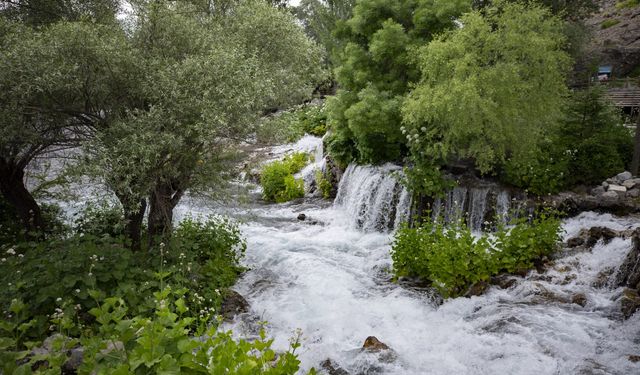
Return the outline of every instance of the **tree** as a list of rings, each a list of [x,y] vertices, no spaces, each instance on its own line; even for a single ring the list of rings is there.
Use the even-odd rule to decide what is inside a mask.
[[[353,16],[336,29],[335,33],[342,45],[339,65],[335,71],[336,79],[340,87],[336,97],[329,101],[331,133],[328,139],[328,150],[340,164],[346,164],[352,160],[369,163],[399,160],[406,152],[406,144],[400,131],[400,107],[413,82],[417,82],[421,76],[412,53],[414,46],[426,43],[436,34],[455,26],[454,19],[470,8],[468,1],[414,0],[390,1],[376,0],[363,0],[357,2],[353,10]],[[349,148],[355,144],[355,151]]]
[[[132,219],[141,217],[147,198],[149,206],[149,236],[151,243],[170,234],[174,209],[187,190],[215,186],[230,169],[226,163],[234,145],[248,136],[264,109],[285,106],[310,96],[315,78],[319,77],[319,49],[310,42],[290,15],[261,1],[242,1],[229,13],[211,13],[184,8],[179,13],[171,2],[156,1],[142,4],[137,9],[138,22],[131,41],[145,62],[145,78],[141,84],[145,106],[131,111],[98,134],[90,148],[94,151],[94,165],[115,192]],[[139,241],[139,236],[131,241]]]
[[[83,19],[103,23],[113,23],[120,6],[120,1],[116,0],[85,0],[81,1],[67,0],[0,0],[0,15],[23,23],[32,26],[40,26],[52,24],[61,21],[77,21]]]
[[[108,122],[112,116],[117,116],[134,96],[127,93],[135,91],[137,83],[124,67],[134,56],[128,53],[123,33],[110,27],[80,22],[55,24],[37,31],[0,17],[0,43],[3,53],[0,58],[0,118],[0,129],[3,135],[0,141],[0,185],[2,193],[18,214],[27,232],[42,231],[45,227],[38,204],[24,185],[24,170],[34,159],[55,148],[76,146],[94,131]]]
[[[472,158],[481,173],[490,173],[497,166],[510,159],[526,158],[544,136],[553,130],[562,119],[565,100],[568,93],[565,81],[570,59],[562,49],[565,41],[560,20],[543,7],[515,3],[487,9],[485,14],[475,11],[460,17],[461,27],[446,33],[419,50],[421,79],[404,104],[403,114],[412,157],[418,169],[432,170],[454,159]]]

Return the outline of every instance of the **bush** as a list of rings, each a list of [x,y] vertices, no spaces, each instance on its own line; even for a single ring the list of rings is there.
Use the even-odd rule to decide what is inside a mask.
[[[89,235],[80,235],[65,239],[50,240],[37,243],[20,243],[13,246],[1,246],[2,258],[0,262],[0,283],[5,287],[0,290],[0,305],[9,307],[13,300],[25,301],[25,311],[32,322],[23,335],[26,341],[39,338],[46,334],[48,327],[48,314],[64,305],[65,313],[77,315],[80,323],[95,329],[95,320],[86,313],[97,306],[97,301],[107,296],[114,296],[127,301],[129,312],[142,317],[152,316],[154,307],[153,292],[169,285],[175,288],[187,288],[183,298],[189,310],[184,317],[195,317],[205,308],[217,309],[220,305],[225,288],[232,286],[243,269],[239,264],[246,248],[237,226],[224,219],[216,219],[204,222],[186,221],[179,225],[170,243],[160,246],[159,253],[131,252],[121,240],[108,237],[97,237]],[[81,332],[72,330],[67,333],[77,337]]]
[[[118,206],[104,203],[96,204],[91,203],[86,205],[83,210],[76,214],[77,218],[74,220],[73,227],[74,232],[86,235],[101,236],[109,236],[114,238],[119,237],[124,235],[125,226],[125,221],[122,209]]]
[[[520,220],[511,228],[500,227],[495,234],[484,234],[476,238],[464,223],[446,227],[441,220],[433,222],[429,221],[416,228],[404,227],[396,233],[391,253],[396,277],[406,276],[417,277],[430,281],[445,298],[459,296],[465,293],[471,285],[481,281],[488,281],[491,276],[501,273],[513,273],[532,268],[535,260],[550,254],[555,250],[560,239],[560,221],[554,216],[543,213],[531,221]]]
[[[321,193],[323,198],[328,199],[331,197],[333,186],[330,180],[330,176],[320,170],[316,170],[315,175],[315,179],[317,186]]]
[[[532,152],[528,158],[511,159],[507,161],[503,167],[503,171],[502,180],[513,185],[527,190],[536,195],[544,195],[557,193],[567,186],[567,175],[569,172],[569,155],[558,150],[557,144],[548,143],[540,149]]]
[[[263,198],[266,200],[281,203],[304,196],[304,184],[301,179],[297,179],[292,175],[302,170],[307,163],[308,159],[308,155],[304,153],[295,153],[288,156],[282,161],[275,161],[266,165],[262,170],[260,180],[263,191]]]

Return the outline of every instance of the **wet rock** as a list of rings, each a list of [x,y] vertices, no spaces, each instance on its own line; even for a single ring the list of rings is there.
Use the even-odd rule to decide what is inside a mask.
[[[567,304],[572,301],[568,298],[558,294],[548,289],[539,283],[535,283],[536,289],[534,293],[535,295],[531,302],[539,304],[549,304],[558,303]]]
[[[374,352],[378,352],[384,350],[390,350],[390,349],[387,345],[380,341],[374,336],[370,336],[368,337],[367,337],[364,343],[362,348],[369,351]]]
[[[567,247],[572,248],[578,247],[584,245],[585,243],[585,239],[580,237],[576,237],[569,239],[567,242]]]
[[[610,185],[607,192],[616,192],[625,193],[627,190],[627,188],[621,185]]]
[[[626,195],[627,197],[632,198],[639,198],[640,196],[640,188],[635,188],[633,189],[628,191]]]
[[[300,213],[297,217],[297,220],[302,221],[304,221],[306,219],[306,215],[304,213]]]
[[[349,373],[338,365],[328,358],[324,361],[320,363],[320,368],[321,368],[326,371],[327,375],[349,375]]]
[[[577,238],[583,238],[583,244],[589,247],[593,247],[599,240],[603,240],[606,244],[612,239],[620,236],[620,233],[612,229],[604,227],[593,227],[589,229],[581,231]],[[576,242],[580,241],[576,239],[571,239]]]
[[[478,296],[482,295],[489,287],[488,283],[484,281],[479,281],[471,286],[465,294],[464,297]]]
[[[243,313],[247,313],[250,308],[249,304],[244,297],[243,297],[238,293],[232,290],[228,290],[225,294],[222,304],[220,313],[225,320],[233,320],[236,315]]]
[[[609,279],[615,270],[612,268],[608,268],[604,270],[600,272],[599,272],[596,278],[592,284],[593,287],[598,288],[603,288],[609,285]]]
[[[585,294],[583,293],[579,293],[572,296],[571,301],[574,304],[581,305],[579,306],[585,307],[588,301],[588,300]]]
[[[491,278],[491,284],[496,285],[502,289],[508,289],[510,288],[517,283],[517,279],[514,278],[507,275],[498,275],[500,276],[495,276]]]
[[[622,296],[620,300],[621,311],[625,320],[629,318],[640,308],[640,297],[637,291],[630,289],[625,289]]]
[[[633,240],[632,241],[633,245],[627,256],[621,266],[620,266],[616,275],[615,283],[619,286],[625,286],[633,288],[637,288],[640,281],[640,228],[634,231],[632,235]]]
[[[631,173],[627,171],[626,171],[616,175],[615,179],[618,183],[622,183],[628,180],[632,179],[632,177],[633,177]]]
[[[591,190],[591,195],[597,196],[605,193],[606,191],[605,187],[601,186],[599,186]]]
[[[361,350],[370,353],[374,353],[378,355],[378,361],[385,363],[391,363],[396,361],[398,357],[395,351],[388,347],[387,345],[380,341],[374,336],[369,336],[365,341]]]
[[[614,191],[608,191],[599,196],[604,200],[602,201],[616,200],[619,196],[617,195],[619,194]]]
[[[640,362],[640,355],[629,355],[628,358],[629,361],[635,363]]]

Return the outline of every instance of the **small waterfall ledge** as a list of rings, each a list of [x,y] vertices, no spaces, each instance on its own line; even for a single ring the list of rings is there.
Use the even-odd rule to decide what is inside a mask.
[[[366,232],[391,232],[398,228],[400,224],[407,221],[412,214],[412,195],[400,181],[403,174],[401,167],[393,164],[377,166],[350,164],[339,182],[335,205],[344,209],[351,219],[353,226]],[[446,192],[443,198],[436,198],[432,205],[432,217],[442,216],[446,222],[453,222],[463,218],[473,231],[478,231],[489,228],[498,219],[506,221],[513,215],[526,209],[527,204],[526,196],[522,193],[508,189],[496,183],[476,179],[460,178],[457,186]]]

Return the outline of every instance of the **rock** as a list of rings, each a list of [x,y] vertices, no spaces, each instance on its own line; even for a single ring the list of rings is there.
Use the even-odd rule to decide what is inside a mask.
[[[304,213],[300,213],[297,217],[298,220],[300,221],[304,221],[306,219],[306,215]]]
[[[627,197],[632,198],[639,198],[640,196],[640,188],[635,188],[631,190],[630,190],[626,193]]]
[[[515,285],[517,281],[517,279],[509,276],[507,275],[498,275],[500,276],[495,276],[491,278],[491,284],[492,284],[496,285],[502,289],[508,289]]]
[[[619,192],[623,193],[627,191],[627,188],[621,185],[610,185],[607,192]]]
[[[320,363],[320,367],[328,373],[328,375],[349,375],[349,373],[336,364],[330,359],[329,358],[324,361]]]
[[[630,289],[625,289],[622,298],[620,299],[621,309],[624,319],[630,318],[640,307],[640,297],[637,291]]]
[[[84,348],[78,347],[80,348],[74,348],[69,351],[69,357],[67,361],[63,365],[60,372],[64,375],[69,374],[76,374],[78,369],[83,362],[84,352]]]
[[[604,270],[600,272],[599,272],[594,281],[592,284],[593,287],[598,288],[603,288],[609,285],[609,279],[611,275],[612,275],[614,271],[614,269],[609,267]]]
[[[488,283],[484,281],[479,281],[471,286],[465,294],[464,297],[478,296],[482,295],[489,287]]]
[[[596,196],[598,196],[605,193],[606,191],[605,187],[601,186],[598,186],[590,191],[590,194]]]
[[[369,351],[374,352],[378,352],[384,350],[390,350],[390,349],[387,345],[380,341],[374,336],[370,336],[368,337],[367,337],[364,343],[362,348]]]
[[[608,191],[600,195],[601,198],[608,199],[617,199],[619,194],[614,191]]]
[[[636,187],[640,187],[640,178],[634,178],[632,179],[631,179],[624,181],[622,185],[629,190],[630,190]]]
[[[581,237],[576,237],[569,239],[567,242],[567,247],[572,248],[573,248],[584,245],[585,243],[585,239]]]
[[[572,296],[571,301],[574,304],[581,305],[579,306],[585,307],[588,301],[586,295],[582,293],[579,293]]]
[[[220,313],[225,320],[233,320],[236,315],[243,313],[247,313],[250,308],[249,304],[244,297],[243,297],[238,293],[232,290],[226,290],[224,298],[221,307]]]
[[[632,179],[632,177],[633,177],[631,173],[627,171],[626,171],[616,175],[615,179],[616,179],[618,183],[622,183],[628,180]]]
[[[615,282],[616,286],[623,286],[636,288],[640,282],[640,227],[633,232],[632,236],[633,240],[632,241],[633,245],[617,272]]]
[[[605,190],[608,189],[609,185],[609,183],[605,181],[605,183],[604,181],[601,185]]]
[[[628,358],[628,360],[634,363],[640,362],[640,355],[629,355]]]
[[[612,229],[605,227],[593,227],[586,231],[581,231],[580,235],[586,238],[586,247],[593,247],[599,240],[603,240],[606,245],[610,240],[619,236],[619,233]]]

